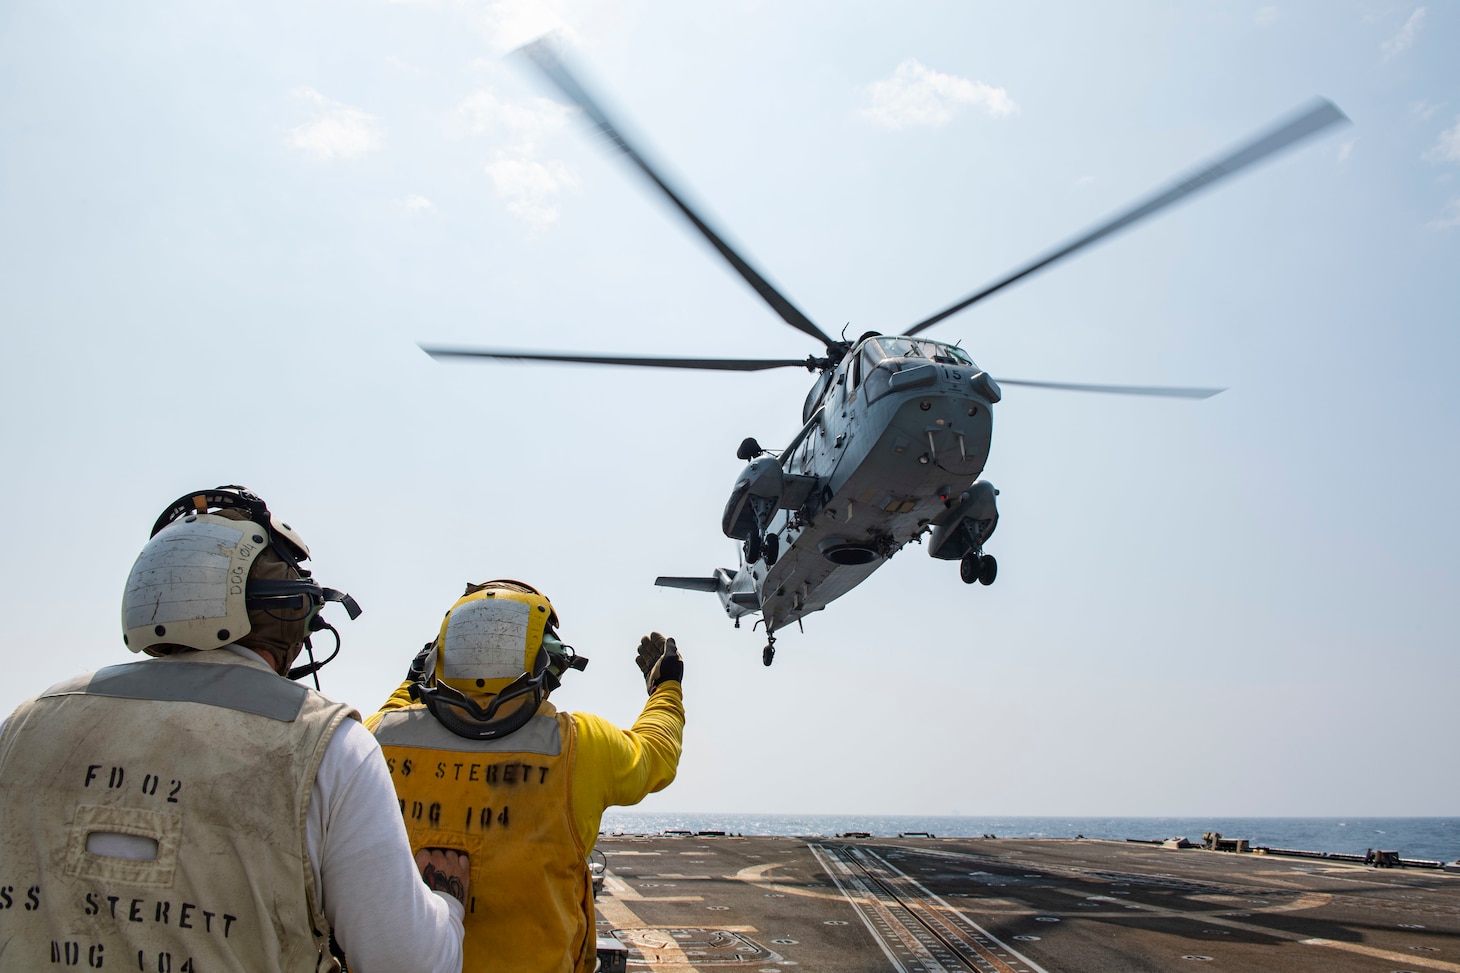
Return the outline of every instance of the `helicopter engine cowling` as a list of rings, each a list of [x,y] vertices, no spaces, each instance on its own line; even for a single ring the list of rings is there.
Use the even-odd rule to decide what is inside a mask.
[[[989,481],[977,480],[936,522],[927,550],[931,557],[948,560],[957,560],[970,551],[978,551],[993,533],[998,521],[996,498],[999,491]]]
[[[768,455],[764,455],[752,461],[738,477],[722,516],[722,529],[726,536],[738,540],[743,540],[763,532],[775,510],[779,507],[785,488],[785,477],[779,458]]]

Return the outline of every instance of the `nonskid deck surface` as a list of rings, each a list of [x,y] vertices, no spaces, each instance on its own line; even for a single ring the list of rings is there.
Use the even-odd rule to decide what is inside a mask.
[[[1092,840],[673,836],[601,836],[609,868],[598,900],[599,936],[614,935],[630,948],[628,970],[956,973],[1080,973],[1201,970],[1323,973],[1442,970],[1460,973],[1460,875],[1436,870],[1370,868],[1361,865]]]

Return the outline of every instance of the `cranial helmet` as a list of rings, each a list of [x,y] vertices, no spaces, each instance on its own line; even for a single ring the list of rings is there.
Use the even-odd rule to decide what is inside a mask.
[[[534,714],[546,694],[559,686],[561,676],[568,668],[584,669],[589,661],[557,638],[558,617],[549,599],[529,584],[504,579],[468,585],[464,594],[447,613],[431,651],[435,662],[426,682],[414,685],[411,690],[446,728],[463,737],[482,740],[504,736],[521,727]]]
[[[350,595],[318,585],[301,564],[310,554],[299,534],[273,516],[264,501],[242,487],[231,485],[185,495],[167,508],[153,526],[151,537],[137,558],[126,583],[122,608],[124,639],[130,650],[160,657],[178,648],[205,650],[236,643],[279,649],[290,663],[302,645],[309,646],[309,632],[327,629],[336,635],[336,651],[323,661],[289,671],[291,679],[314,673],[338,653],[338,633],[316,613],[329,601],[342,603],[353,620],[361,611]]]

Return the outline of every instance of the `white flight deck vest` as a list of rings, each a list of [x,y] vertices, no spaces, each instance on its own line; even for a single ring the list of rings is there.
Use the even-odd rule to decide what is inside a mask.
[[[305,822],[315,775],[331,735],[354,710],[280,677],[265,664],[213,649],[106,668],[54,687],[15,711],[0,737],[0,973],[70,968],[173,973],[339,970],[328,951],[329,929],[320,906],[306,847]],[[88,834],[137,835],[157,841],[156,859],[136,862],[88,851]]]

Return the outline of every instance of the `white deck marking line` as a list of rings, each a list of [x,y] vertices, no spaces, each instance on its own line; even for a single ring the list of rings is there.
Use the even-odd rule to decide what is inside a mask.
[[[1410,967],[1417,966],[1456,973],[1460,973],[1460,964],[1420,956],[1410,953],[1402,953],[1351,943],[1321,939],[1299,939],[1300,944],[1328,947],[1388,961],[1402,967]]]
[[[866,854],[878,860],[884,867],[902,877],[919,890],[924,897],[937,903],[957,920],[969,927],[975,934],[994,944],[1019,963],[1026,966],[1035,973],[1048,973],[1045,969],[1014,948],[1004,943],[970,918],[959,908],[950,904],[903,870],[894,865],[883,856],[870,849],[864,849]],[[934,913],[935,917],[946,922],[945,917]],[[997,957],[1002,962],[1010,962],[1004,957]],[[992,953],[987,946],[976,944]]]
[[[852,876],[849,868],[842,861],[836,860],[837,869],[832,868],[832,861],[819,845],[808,842],[808,847],[826,874],[840,891],[855,913],[862,921],[870,934],[898,973],[909,973],[908,969],[893,953],[889,944],[874,926],[862,906],[854,896],[848,886],[843,884],[839,870],[851,880]]]

